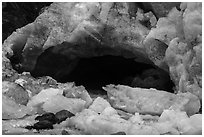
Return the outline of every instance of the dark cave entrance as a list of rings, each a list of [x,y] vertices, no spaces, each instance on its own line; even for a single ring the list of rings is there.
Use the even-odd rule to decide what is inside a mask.
[[[101,93],[102,87],[111,84],[118,84],[127,85],[132,87],[151,88],[155,88],[160,90],[164,90],[169,92],[173,92],[174,85],[170,78],[168,73],[153,65],[142,63],[137,62],[132,58],[128,59],[121,56],[115,56],[109,55],[87,58],[80,58],[74,67],[73,70],[68,73],[66,72],[69,68],[70,64],[69,60],[64,55],[49,53],[48,55],[45,51],[46,54],[42,54],[38,59],[35,69],[31,73],[32,76],[37,77],[45,76],[47,75],[52,77],[59,82],[63,83],[70,82],[75,82],[76,86],[82,85],[90,92],[94,92],[94,94],[106,94],[106,92]]]
[[[121,56],[116,56],[106,55],[106,56],[87,58],[83,58],[79,60],[78,64],[75,68],[71,73],[71,74],[63,78],[61,82],[70,81],[75,81],[77,85],[84,85],[86,88],[91,89],[101,89],[101,87],[110,84],[122,84],[131,85],[131,78],[141,73],[142,73],[143,70],[152,68],[153,66],[148,64],[140,63],[134,61],[134,59],[127,59]]]

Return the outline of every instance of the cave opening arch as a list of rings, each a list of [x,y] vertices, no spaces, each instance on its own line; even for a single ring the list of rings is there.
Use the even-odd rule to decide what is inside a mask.
[[[63,83],[70,82],[75,82],[76,86],[82,85],[88,90],[95,92],[102,90],[102,87],[111,84],[116,84],[127,85],[132,87],[151,88],[155,88],[160,90],[164,90],[169,92],[173,92],[174,85],[170,78],[169,74],[163,70],[154,65],[135,61],[135,58],[127,58],[123,56],[117,55],[106,55],[90,57],[84,57],[78,58],[71,60],[65,56],[61,54],[51,52],[53,49],[49,49],[41,54],[38,58],[35,68],[31,73],[32,77],[50,76],[59,82]]]

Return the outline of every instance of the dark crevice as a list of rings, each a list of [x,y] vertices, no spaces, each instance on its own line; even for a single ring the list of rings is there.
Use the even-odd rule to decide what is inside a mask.
[[[106,56],[87,58],[82,58],[78,63],[78,64],[75,68],[70,75],[64,77],[61,82],[70,81],[74,81],[79,85],[83,85],[88,88],[91,89],[101,89],[101,87],[106,85],[109,84],[122,84],[125,82],[125,78],[137,75],[138,74],[142,73],[143,70],[150,68],[152,68],[152,65],[150,65],[142,63],[138,63],[133,60],[135,59],[127,59],[120,56],[116,56],[106,55]]]
[[[155,66],[148,64],[136,62],[135,63],[134,59],[127,59],[121,56],[117,56],[105,55],[107,56],[88,58],[83,58],[79,61],[77,66],[74,69],[71,74],[68,75],[63,77],[60,82],[74,81],[77,85],[82,85],[86,87],[88,89],[95,90],[93,89],[99,90],[104,86],[110,84],[121,84],[130,86],[135,87],[150,88],[154,88],[167,91],[169,92],[173,92],[173,89],[174,85],[169,76],[168,73]]]
[[[58,81],[60,81],[61,76],[58,75],[60,75],[59,72],[63,70],[65,70],[63,75],[66,75],[66,73],[65,73],[70,64],[71,60],[70,60],[64,55],[58,54],[53,52],[54,47],[51,47],[46,50],[38,57],[37,62],[33,71],[31,71],[31,75],[34,77],[49,76],[50,76],[57,80]]]
[[[14,55],[10,57],[7,58],[10,60],[12,68],[18,72],[19,73],[23,73],[24,71],[23,67],[22,69],[22,64],[21,64],[23,60],[21,53],[16,53],[14,50]]]
[[[97,57],[85,58],[81,58],[74,60],[69,60],[66,56],[49,52],[53,49],[49,49],[48,51],[41,55],[38,59],[35,69],[30,74],[35,77],[39,77],[47,75],[52,77],[58,81],[62,83],[71,82],[75,82],[76,85],[83,85],[89,91],[101,91],[103,86],[110,84],[121,84],[130,86],[134,87],[151,88],[155,88],[160,90],[164,90],[169,92],[173,92],[174,85],[170,78],[168,73],[155,66],[149,64],[136,62],[133,58],[127,59],[121,56],[116,56],[108,55]]]

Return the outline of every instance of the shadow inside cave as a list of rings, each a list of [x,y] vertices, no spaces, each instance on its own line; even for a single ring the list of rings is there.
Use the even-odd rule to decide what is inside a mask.
[[[45,76],[47,75],[52,77],[59,82],[63,83],[70,82],[75,82],[76,86],[82,85],[89,91],[95,92],[93,94],[107,94],[102,89],[102,87],[111,84],[118,84],[127,85],[132,87],[151,88],[155,88],[160,90],[164,90],[169,92],[173,92],[174,85],[170,78],[169,74],[163,70],[154,65],[138,62],[135,61],[133,57],[128,59],[121,56],[115,56],[109,55],[87,58],[81,58],[77,60],[74,66],[70,71],[70,61],[65,56],[57,54],[55,56],[53,53],[47,54],[47,53],[41,55],[38,59],[35,69],[32,71],[31,75],[35,77]]]

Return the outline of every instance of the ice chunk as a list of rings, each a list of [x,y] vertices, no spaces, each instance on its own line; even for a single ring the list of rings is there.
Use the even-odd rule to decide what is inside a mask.
[[[179,94],[178,95],[164,91],[153,89],[136,88],[132,88],[127,86],[120,85],[114,86],[116,85],[108,85],[107,87],[103,87],[103,89],[107,91],[108,97],[110,100],[111,105],[115,108],[121,109],[130,113],[136,113],[136,112],[144,114],[153,114],[160,115],[163,111],[163,110],[171,108],[172,109],[177,110],[181,110],[185,111],[190,115],[194,114],[199,111],[200,106],[200,102],[198,98],[192,94],[191,93]]]

